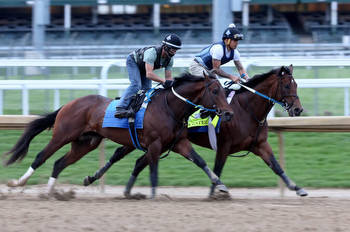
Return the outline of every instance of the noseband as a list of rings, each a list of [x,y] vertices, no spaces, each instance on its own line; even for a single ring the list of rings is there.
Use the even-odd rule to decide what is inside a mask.
[[[280,94],[282,97],[282,98],[281,102],[283,103],[282,107],[287,111],[293,107],[291,106],[293,106],[296,99],[300,99],[299,98],[296,94],[289,94],[287,95],[283,94],[282,85],[282,80],[283,78],[287,78],[290,76],[284,77],[286,76],[282,76],[279,78],[279,82],[278,87],[280,90]],[[291,104],[288,104],[288,102],[286,100],[287,97],[293,97],[293,100]],[[292,80],[295,81],[293,77],[291,75]],[[276,93],[278,92],[277,90]]]

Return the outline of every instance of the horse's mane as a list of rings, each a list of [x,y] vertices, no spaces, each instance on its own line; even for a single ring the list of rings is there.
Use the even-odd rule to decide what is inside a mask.
[[[261,74],[257,74],[253,76],[253,77],[249,79],[250,80],[243,85],[253,88],[263,81],[268,77],[274,74],[277,74],[279,69],[279,68],[275,69],[274,69],[266,73]],[[243,88],[243,87],[236,91],[236,95],[237,94],[247,91],[247,89]]]
[[[197,82],[195,81],[200,81],[204,80],[204,77],[200,76],[195,76],[189,73],[190,72],[185,72],[181,74],[180,75],[180,76],[175,77],[174,80],[174,85],[178,85],[186,81]]]

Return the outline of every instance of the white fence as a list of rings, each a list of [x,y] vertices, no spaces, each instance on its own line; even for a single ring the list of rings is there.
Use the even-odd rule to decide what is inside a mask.
[[[109,89],[118,90],[124,90],[129,84],[129,79],[108,79],[108,70],[114,65],[124,67],[126,61],[122,59],[112,60],[42,60],[36,59],[30,60],[16,59],[0,60],[0,67],[102,67],[100,74],[100,79],[88,80],[0,80],[0,114],[3,114],[3,90],[22,90],[22,115],[29,115],[29,90],[40,89],[44,90],[47,89],[54,90],[54,109],[60,108],[60,90],[72,89],[98,90],[99,94],[106,96]],[[243,61],[247,68],[252,65],[257,66],[270,67],[293,64],[295,66],[350,66],[350,59],[326,59],[274,58],[264,58],[260,59],[247,59]],[[349,97],[350,79],[297,79],[298,88],[344,88],[344,115],[350,115],[349,108]],[[174,67],[187,67],[192,59],[175,59]]]

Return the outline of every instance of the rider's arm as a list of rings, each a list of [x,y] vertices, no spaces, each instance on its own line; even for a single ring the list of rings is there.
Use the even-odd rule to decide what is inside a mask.
[[[221,66],[221,62],[220,60],[212,59],[213,69],[213,73],[214,73],[222,77],[224,77],[232,80],[232,81],[236,82],[240,79],[237,76],[229,74],[223,71],[220,67]]]
[[[234,56],[234,60],[233,60],[237,70],[239,73],[241,78],[243,78],[247,80],[249,79],[249,77],[246,71],[240,61],[240,54],[238,50],[236,48]]]
[[[145,63],[146,75],[147,78],[152,80],[158,82],[164,83],[165,82],[164,78],[159,77],[159,76],[154,73],[154,66],[148,63]]]
[[[171,70],[165,70],[165,80],[173,80],[172,75],[172,74]]]
[[[157,57],[156,50],[153,48],[148,48],[144,53],[144,58],[143,60],[145,63],[146,77],[154,81],[164,83],[165,81],[165,79],[160,77],[156,74],[154,72],[154,63]]]
[[[247,80],[249,77],[246,71],[240,61],[234,61],[235,67],[236,65],[237,70],[239,73],[241,78],[243,78]]]
[[[173,59],[175,58],[171,58],[170,62],[169,63],[165,68],[165,80],[173,80],[172,75]]]

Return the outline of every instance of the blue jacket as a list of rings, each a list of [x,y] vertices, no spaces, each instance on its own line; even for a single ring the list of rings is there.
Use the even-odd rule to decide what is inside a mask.
[[[209,52],[212,46],[217,44],[221,44],[223,48],[224,54],[222,58],[221,59],[221,63],[222,65],[234,59],[234,50],[231,50],[228,59],[226,56],[226,47],[223,41],[220,42],[214,43],[207,47],[202,50],[199,54],[195,55],[195,58],[198,62],[209,70],[213,69],[212,61],[212,57]]]

